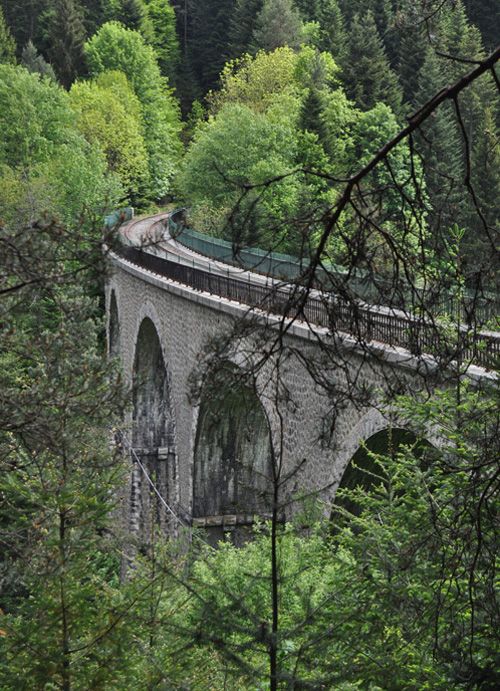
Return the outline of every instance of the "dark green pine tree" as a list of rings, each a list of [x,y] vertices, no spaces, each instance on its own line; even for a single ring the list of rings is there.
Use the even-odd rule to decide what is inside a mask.
[[[93,35],[104,22],[109,18],[105,16],[106,4],[103,0],[85,0],[83,6],[83,18],[87,35],[89,36]]]
[[[192,0],[189,31],[187,45],[188,58],[194,75],[203,94],[217,85],[219,75],[230,54],[229,27],[235,0]]]
[[[493,50],[499,41],[500,23],[500,2],[497,0],[464,0],[466,10],[469,20],[478,27],[481,33],[484,45],[487,51]]]
[[[151,37],[148,41],[155,49],[162,74],[168,78],[171,85],[176,84],[178,75],[180,60],[180,47],[176,27],[175,12],[169,0],[147,0],[146,4],[147,14],[147,20],[150,27]]]
[[[302,129],[318,134],[320,141],[323,142],[325,138],[324,126],[322,121],[323,105],[320,90],[312,86],[303,102],[301,117],[301,123]]]
[[[68,88],[77,76],[84,74],[85,69],[84,46],[86,35],[81,6],[74,0],[54,0],[53,7],[46,19],[46,33],[47,55],[61,83]]]
[[[417,95],[419,87],[419,75],[422,67],[425,60],[427,43],[424,24],[415,24],[410,26],[406,26],[402,28],[399,36],[397,72],[402,89],[404,102],[412,109],[417,104]]]
[[[56,76],[54,70],[50,64],[40,55],[31,41],[29,41],[22,51],[21,64],[27,68],[30,72],[39,74],[43,77],[48,77],[54,81],[56,81]]]
[[[356,14],[363,15],[370,11],[373,13],[377,28],[381,36],[383,37],[392,24],[395,12],[394,13],[396,3],[392,0],[338,0],[340,8],[346,21],[350,26]]]
[[[136,30],[141,30],[146,14],[146,9],[142,0],[120,0],[117,2],[110,2],[110,0],[103,0],[104,15],[105,20],[115,20],[120,22],[129,28]]]
[[[0,6],[0,63],[11,63],[15,62],[15,54],[16,44],[6,23],[1,6]]]
[[[458,101],[462,121],[468,146],[471,153],[471,172],[473,188],[483,216],[479,214],[471,195],[467,192],[464,196],[464,217],[463,226],[466,231],[463,243],[465,256],[464,261],[467,265],[469,274],[484,269],[484,260],[494,255],[496,250],[493,239],[498,233],[498,199],[500,168],[498,167],[499,157],[498,123],[500,122],[497,91],[491,78],[485,77],[472,84],[461,96]],[[439,26],[445,51],[450,55],[473,60],[481,59],[485,54],[479,29],[470,23],[463,3],[459,0],[454,7],[447,10]],[[442,59],[442,68],[447,74],[447,80],[457,80],[468,68],[462,63]],[[490,228],[485,228],[484,220]]]
[[[48,6],[48,0],[0,0],[6,22],[15,41],[19,49],[24,46],[31,40],[37,44],[40,38],[40,18]]]
[[[263,0],[236,0],[235,6],[230,21],[229,48],[230,52],[230,56],[234,58],[252,50],[252,38],[255,28],[256,20],[262,8]]]
[[[418,149],[424,163],[425,177],[431,210],[428,221],[432,231],[436,251],[440,252],[443,248],[441,244],[443,233],[455,223],[463,227],[466,215],[466,204],[463,186],[464,170],[463,145],[458,128],[454,110],[452,104],[447,103],[439,107],[421,129],[417,141]],[[443,69],[443,63],[430,46],[420,73],[417,105],[423,105],[433,95],[445,86],[448,75]]]
[[[296,0],[295,4],[298,8],[304,21],[315,21],[319,23],[320,27],[320,39],[318,45],[320,50],[329,52],[339,63],[345,54],[347,40],[344,19],[337,0]]]
[[[347,37],[344,20],[340,9],[337,0],[321,0],[318,15],[318,21],[321,27],[319,49],[330,52],[337,62],[341,62],[345,54],[347,47]]]
[[[491,269],[491,259],[498,254],[496,243],[500,226],[500,208],[498,202],[500,198],[500,131],[492,108],[486,108],[482,120],[482,129],[478,133],[472,153],[472,181],[482,215],[488,227],[486,230],[475,209],[471,209],[472,213],[467,227],[473,229],[465,236],[467,262],[471,272],[485,272],[485,279],[487,286],[499,291],[500,273],[496,265],[496,275]]]
[[[302,23],[299,13],[291,0],[264,0],[262,8],[257,18],[253,36],[253,42],[255,50],[262,49],[270,51],[286,45],[292,48],[299,48],[302,36]]]
[[[370,109],[378,102],[383,102],[389,105],[396,113],[400,113],[401,109],[402,91],[395,72],[391,68],[383,44],[378,32],[372,11],[368,11],[365,15],[355,15],[352,21],[349,34],[348,50],[342,66],[345,85],[348,96],[352,99],[364,110]]]
[[[350,27],[356,15],[365,16],[368,12],[372,12],[377,28],[391,66],[394,69],[397,64],[397,51],[399,39],[399,32],[396,19],[402,8],[413,0],[338,0],[347,27]]]

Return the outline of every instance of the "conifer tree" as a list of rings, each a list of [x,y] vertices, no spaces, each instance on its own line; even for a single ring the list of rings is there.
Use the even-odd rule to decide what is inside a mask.
[[[15,42],[7,25],[3,13],[1,6],[0,8],[0,63],[8,63],[15,62]]]
[[[103,12],[105,21],[114,20],[120,22],[129,28],[136,30],[141,30],[146,14],[146,9],[142,0],[117,0],[103,0],[104,10]]]
[[[491,237],[496,237],[500,223],[500,211],[498,201],[500,197],[500,129],[497,124],[492,108],[487,107],[483,114],[481,126],[472,151],[472,180],[482,214],[488,226]],[[477,275],[486,270],[491,256],[492,249],[490,239],[485,233],[484,227],[474,211],[470,216],[468,226],[472,230],[465,238],[466,259],[469,270]],[[500,275],[483,276],[487,283],[498,291],[500,287],[499,283]]]
[[[105,16],[104,13],[106,8],[106,4],[105,0],[85,0],[83,8],[83,15],[86,32],[88,36],[92,35],[105,20]]]
[[[345,28],[345,23],[340,9],[336,0],[323,0],[319,8],[318,19],[321,28],[320,33],[320,41],[318,45],[318,49],[330,52],[335,59],[340,62],[345,54],[347,39]]]
[[[426,49],[426,43],[425,28],[421,25],[405,26],[401,31],[399,38],[398,53],[398,62],[397,71],[400,83],[403,90],[403,100],[413,106],[416,104],[416,99],[418,91],[418,80],[419,74],[425,59]]]
[[[188,58],[196,79],[203,93],[215,87],[220,73],[230,53],[229,26],[234,0],[193,0],[191,18],[190,34],[187,46]]]
[[[295,8],[291,0],[264,0],[262,8],[257,18],[255,28],[253,34],[253,42],[256,49],[260,48],[269,51],[275,50],[276,48],[287,45],[292,48],[298,48],[302,37],[302,25],[298,11]]]
[[[46,20],[46,39],[48,56],[61,83],[68,88],[77,76],[83,74],[85,69],[84,46],[86,35],[81,6],[74,0],[54,0],[54,6],[48,14]]]
[[[262,8],[263,0],[236,0],[235,6],[230,21],[230,53],[231,57],[237,57],[250,50],[252,45],[252,38],[255,28],[256,20]]]
[[[464,0],[466,10],[469,20],[478,27],[481,32],[482,38],[487,51],[492,50],[498,44],[499,36],[498,36],[500,24],[500,3],[496,0]]]
[[[16,0],[15,2],[11,0],[2,0],[1,3],[5,20],[15,41],[16,45],[20,47],[26,45],[30,39],[36,43],[41,38],[40,33],[40,19],[48,8],[48,0]]]
[[[354,0],[338,0],[338,1],[346,22],[350,25],[356,14],[363,15],[370,11],[372,12],[380,35],[383,37],[390,26],[394,15],[393,3],[392,0]]]
[[[56,75],[51,65],[40,55],[31,41],[29,41],[22,51],[21,63],[31,72],[40,74],[42,76],[46,76],[55,81],[56,81]]]
[[[498,232],[498,193],[500,180],[498,126],[500,122],[497,91],[491,79],[480,79],[470,87],[458,102],[461,119],[470,152],[471,175],[478,204],[483,215],[483,220],[479,215],[470,194],[466,195],[463,206],[463,224],[466,230],[463,242],[466,268],[470,274],[476,273],[484,268],[485,261],[495,250],[494,239]],[[459,1],[456,6],[445,13],[440,27],[446,51],[449,55],[472,60],[478,60],[485,56],[480,33],[477,27],[470,23],[463,3]],[[455,79],[461,75],[462,63],[447,60],[446,71]],[[485,228],[485,222],[490,227]]]
[[[152,45],[155,50],[158,60],[158,64],[163,75],[166,76],[171,84],[175,83],[177,79],[177,73],[180,61],[180,48],[176,28],[175,12],[169,0],[147,0],[146,7],[147,15],[151,31],[151,38],[148,42]]]
[[[347,94],[364,110],[372,108],[376,103],[381,101],[389,105],[396,114],[400,112],[402,92],[396,75],[391,68],[381,39],[376,26],[373,14],[370,10],[364,15],[355,15],[350,28],[348,50],[343,65],[343,72]]]
[[[464,174],[462,148],[454,112],[451,104],[444,104],[422,128],[422,138],[417,139],[424,161],[426,183],[432,210],[430,221],[431,227],[444,229],[455,223],[463,223],[464,194],[461,185]],[[432,93],[437,93],[443,86],[446,78],[440,58],[436,55],[433,49],[429,46],[419,77],[419,89],[417,95],[417,105],[425,103]],[[441,232],[434,237],[442,236]]]
[[[306,21],[314,21],[319,23],[319,40],[316,45],[320,50],[330,52],[335,59],[340,61],[344,54],[346,47],[346,36],[344,19],[337,0],[314,0],[312,3],[307,0],[296,0],[295,4],[301,12],[302,18]]]

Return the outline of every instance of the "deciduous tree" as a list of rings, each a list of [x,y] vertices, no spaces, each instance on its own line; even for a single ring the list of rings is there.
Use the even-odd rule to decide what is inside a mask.
[[[180,149],[179,132],[180,128],[179,109],[165,78],[161,75],[153,48],[147,45],[139,33],[126,28],[115,22],[109,22],[101,27],[97,34],[86,44],[86,54],[91,74],[95,76],[106,70],[119,70],[124,72],[142,105],[145,123],[145,138],[149,156],[152,196],[158,198],[164,196],[170,189],[171,180],[179,159]]]
[[[77,116],[77,127],[89,142],[97,143],[106,156],[109,170],[117,175],[130,201],[135,205],[140,205],[149,190],[149,175],[148,156],[144,136],[145,129],[141,105],[123,72],[102,72],[94,81],[80,82],[73,85],[70,94],[70,103]]]

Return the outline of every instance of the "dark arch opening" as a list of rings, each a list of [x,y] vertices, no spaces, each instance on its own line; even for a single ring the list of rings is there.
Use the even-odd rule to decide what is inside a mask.
[[[367,490],[371,490],[386,481],[383,471],[370,454],[388,455],[394,457],[406,446],[412,447],[414,453],[424,468],[428,463],[429,452],[433,447],[429,442],[420,438],[410,430],[399,428],[387,428],[372,435],[355,453],[349,462],[345,470],[340,483],[338,489],[354,489],[358,487]],[[361,506],[349,498],[337,493],[334,501],[335,507],[340,507],[352,514],[357,515],[361,514]],[[338,516],[334,509],[335,520],[338,524]]]
[[[264,409],[254,389],[245,382],[242,373],[235,367],[227,365],[210,378],[202,390],[195,447],[194,468],[193,517],[199,517],[266,513],[269,506],[268,496],[271,473],[271,441],[269,425]]]
[[[167,374],[159,338],[155,327],[149,318],[145,318],[141,324],[137,341],[134,366],[133,410],[134,430],[134,445],[151,449],[167,445],[167,412],[169,408],[169,396]]]
[[[140,459],[141,463],[163,498],[171,505],[175,504],[176,488],[176,469],[175,426],[170,396],[170,388],[168,374],[156,328],[150,318],[145,318],[141,324],[137,339],[133,375],[133,428],[132,441],[134,449],[134,460]],[[150,486],[144,476],[144,472],[135,462],[132,480],[131,511],[132,524],[137,529],[144,531],[147,525],[159,524],[168,531],[171,518],[167,514],[157,495],[153,493]]]
[[[120,348],[120,328],[117,304],[115,292],[113,290],[111,294],[109,311],[110,309],[108,340],[109,355],[114,358],[119,356]]]

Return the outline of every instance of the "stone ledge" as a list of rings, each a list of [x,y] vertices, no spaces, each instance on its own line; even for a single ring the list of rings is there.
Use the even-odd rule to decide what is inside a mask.
[[[257,520],[266,521],[272,517],[268,514],[223,514],[225,515],[220,515],[200,517],[192,517],[192,523],[193,527],[225,527],[229,528],[237,526],[248,525],[253,525]]]

